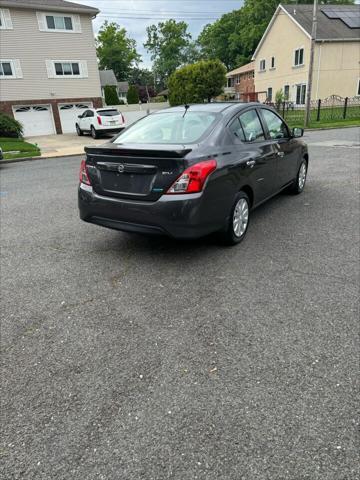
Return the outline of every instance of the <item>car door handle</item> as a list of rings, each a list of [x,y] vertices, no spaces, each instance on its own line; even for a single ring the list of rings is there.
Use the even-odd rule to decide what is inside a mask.
[[[284,157],[284,152],[280,151],[278,151],[277,154],[279,157]]]
[[[256,161],[254,160],[248,160],[246,163],[246,165],[251,167],[251,168],[255,165]]]

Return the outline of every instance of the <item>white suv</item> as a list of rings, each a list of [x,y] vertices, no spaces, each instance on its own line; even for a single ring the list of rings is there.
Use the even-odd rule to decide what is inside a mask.
[[[101,134],[114,133],[120,132],[122,130],[126,127],[124,116],[116,108],[105,108],[93,109],[93,108],[85,110],[83,114],[78,116],[76,127],[77,134],[80,136],[84,133],[90,133],[94,139],[98,138]]]

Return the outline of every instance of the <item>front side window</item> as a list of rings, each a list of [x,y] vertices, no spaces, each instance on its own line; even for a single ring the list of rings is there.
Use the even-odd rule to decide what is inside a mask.
[[[0,76],[3,77],[11,77],[13,76],[13,72],[11,63],[9,62],[0,62]]]
[[[271,139],[288,138],[288,130],[285,124],[275,113],[271,111],[266,109],[262,109],[261,111],[265,122],[267,126],[269,134]]]
[[[72,18],[67,16],[58,16],[46,15],[46,18],[47,28],[51,30],[73,30]]]
[[[300,49],[296,49],[294,53],[294,66],[300,66],[304,64],[304,48],[298,48]]]
[[[125,144],[129,143],[134,144],[187,144],[196,143],[216,122],[220,115],[210,112],[187,111],[185,114],[185,109],[178,111],[154,114],[143,118],[125,130],[116,138],[114,142],[120,144]]]
[[[260,120],[256,111],[254,110],[250,110],[240,115],[240,121],[244,134],[245,141],[248,142],[261,141],[265,139],[264,132]]]
[[[56,76],[79,76],[80,72],[79,63],[75,62],[74,63],[66,62],[55,62],[55,70]]]

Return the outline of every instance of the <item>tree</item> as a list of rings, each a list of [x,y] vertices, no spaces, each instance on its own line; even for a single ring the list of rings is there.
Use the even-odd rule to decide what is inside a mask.
[[[139,103],[139,95],[136,86],[132,85],[129,88],[127,95],[127,100],[128,104],[135,104]]]
[[[212,98],[221,94],[226,81],[226,67],[218,60],[203,60],[194,64],[187,65],[179,69],[172,74],[169,79],[169,99],[171,105],[176,105],[190,103],[202,103],[205,99],[209,102]]]
[[[105,101],[106,105],[119,105],[120,103],[115,85],[107,85],[104,87],[104,91]]]
[[[191,36],[187,31],[188,26],[186,22],[176,22],[173,18],[172,19],[147,27],[147,40],[144,46],[151,54],[151,58],[154,63],[154,72],[161,82],[166,83],[167,78],[181,65],[186,62],[186,50],[190,44]]]
[[[99,61],[99,65],[100,69],[112,69],[119,81],[125,81],[127,80],[132,68],[140,61],[140,56],[136,50],[136,44],[135,40],[128,38],[126,30],[114,22],[110,23],[106,20],[100,29],[96,40],[97,48],[97,53]]]
[[[129,83],[133,85],[137,85],[146,86],[154,85],[154,74],[149,70],[136,67],[133,67],[130,72],[128,78]]]

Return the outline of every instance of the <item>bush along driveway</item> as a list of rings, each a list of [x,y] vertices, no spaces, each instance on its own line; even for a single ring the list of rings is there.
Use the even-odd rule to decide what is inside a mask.
[[[27,142],[20,138],[0,137],[0,146],[3,151],[4,160],[15,159],[20,158],[41,156],[41,152],[38,146]]]

